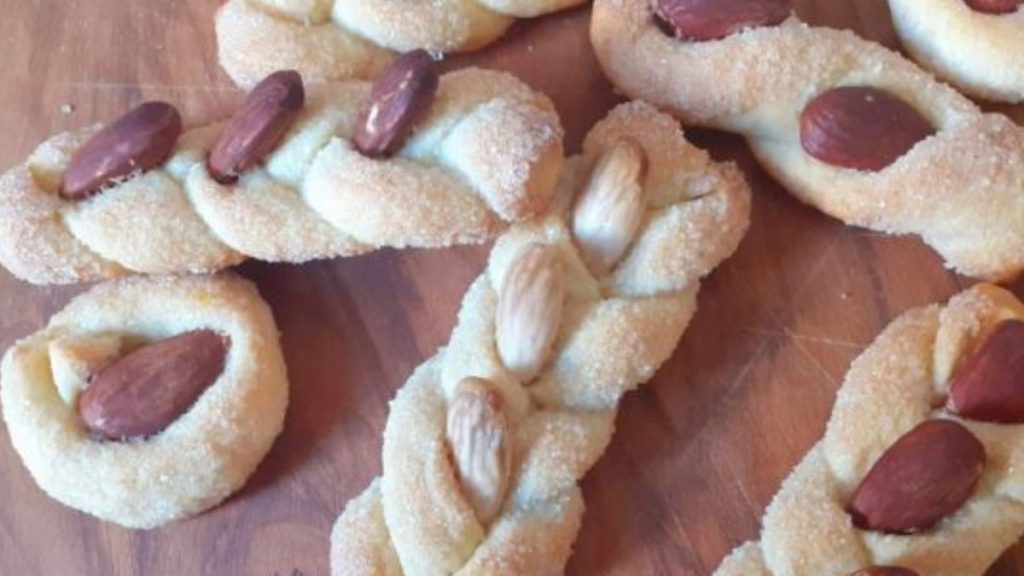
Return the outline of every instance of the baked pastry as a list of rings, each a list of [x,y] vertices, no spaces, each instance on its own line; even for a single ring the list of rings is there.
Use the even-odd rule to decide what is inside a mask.
[[[1020,424],[1024,422],[1024,306],[1011,293],[992,285],[980,284],[954,297],[945,307],[935,305],[908,311],[892,323],[853,363],[838,394],[823,440],[814,446],[789,477],[766,510],[759,543],[749,543],[736,549],[715,572],[716,576],[872,576],[978,576],[1024,533],[1024,471]],[[866,571],[871,564],[890,568]]]
[[[348,505],[332,532],[331,559],[333,576],[396,574],[555,574],[563,570],[581,521],[583,504],[577,482],[603,453],[611,437],[620,396],[649,379],[672,352],[694,312],[700,279],[734,251],[749,224],[749,189],[733,164],[717,164],[686,142],[673,119],[640,102],[621,105],[595,126],[584,142],[582,156],[572,159],[558,199],[549,214],[515,227],[497,240],[484,274],[468,290],[449,344],[414,373],[393,402],[384,435],[383,475]],[[570,206],[578,188],[581,196]]]
[[[0,262],[18,277],[39,284],[81,282],[132,273],[160,274],[215,271],[250,257],[268,261],[296,262],[364,253],[379,247],[438,247],[489,240],[510,222],[525,219],[543,210],[553,194],[562,164],[562,128],[551,101],[509,74],[470,68],[438,76],[432,58],[415,51],[395,61],[374,83],[350,82],[316,91],[305,105],[302,81],[295,72],[276,72],[260,83],[232,121],[180,132],[180,119],[170,104],[146,103],[98,133],[96,128],[58,135],[43,143],[26,162],[0,176]]]
[[[800,199],[847,223],[895,234],[917,234],[939,252],[949,266],[962,273],[989,280],[1007,280],[1024,268],[1024,130],[1002,114],[984,114],[976,105],[896,53],[847,31],[808,26],[796,19],[785,0],[595,0],[590,36],[601,65],[612,82],[629,97],[645,99],[677,116],[685,123],[742,133],[764,168]]]
[[[315,82],[370,78],[381,70],[400,52],[423,48],[435,53],[462,52],[480,49],[495,41],[519,18],[529,18],[584,4],[586,0],[228,0],[218,11],[215,21],[219,62],[238,85],[248,88],[275,69],[297,69],[307,79]]]
[[[906,50],[920,63],[968,94],[990,100],[1015,103],[1024,102],[1024,10],[1020,10],[1024,2],[1017,0],[935,0],[926,3],[912,0],[889,0],[889,6],[896,30]]]
[[[282,429],[288,397],[287,375],[271,311],[250,282],[224,273],[218,276],[152,279],[134,278],[102,284],[79,296],[52,318],[47,328],[11,346],[0,365],[0,405],[13,446],[39,487],[63,504],[129,528],[151,528],[199,513],[219,503],[244,484]]]

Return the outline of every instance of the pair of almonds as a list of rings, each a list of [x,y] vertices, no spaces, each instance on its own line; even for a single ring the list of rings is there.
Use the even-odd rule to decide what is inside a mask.
[[[186,333],[150,344],[120,358],[93,374],[86,388],[78,397],[78,410],[83,422],[88,429],[100,436],[112,440],[122,440],[147,437],[162,431],[188,410],[203,392],[218,379],[225,366],[228,344],[225,338],[212,330],[199,330]]]
[[[59,193],[66,200],[80,200],[93,195],[112,183],[152,169],[164,163],[173,151],[182,130],[181,116],[172,105],[162,102],[146,102],[103,129],[77,151],[64,173]],[[241,173],[263,160],[279,143],[297,118],[304,104],[305,94],[301,76],[294,70],[285,70],[271,73],[251,91],[242,107],[225,129],[209,154],[207,166],[212,178],[223,184],[235,183]],[[353,139],[355,148],[369,157],[388,157],[400,148],[416,123],[430,107],[439,83],[436,65],[428,53],[418,50],[401,56],[377,78],[371,90],[371,99]]]

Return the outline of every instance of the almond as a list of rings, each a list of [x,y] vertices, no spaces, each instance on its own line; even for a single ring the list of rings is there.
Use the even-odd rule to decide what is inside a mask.
[[[180,115],[172,105],[164,102],[145,102],[97,133],[76,152],[64,173],[60,188],[60,196],[66,199],[75,200],[86,198],[98,192],[110,183],[159,166],[170,156],[181,133],[182,127]]]
[[[235,183],[241,173],[258,163],[274,149],[295,121],[304,104],[304,89],[301,76],[295,70],[284,70],[272,73],[255,86],[246,99],[244,104],[221,134],[218,140],[212,148],[207,161],[208,170],[213,178],[221,184]]]
[[[920,424],[902,437],[887,450],[873,466],[854,493],[848,508],[855,526],[861,529],[898,534],[910,534],[930,529],[944,518],[954,513],[971,497],[987,463],[985,449],[979,440],[961,424],[946,420],[931,420]]]
[[[864,568],[851,573],[847,576],[919,576],[917,572],[906,568],[899,567],[877,566],[872,566],[870,567]]]
[[[949,409],[965,419],[1008,424],[1024,423],[1024,322],[1017,320],[1005,320],[996,325],[984,341],[966,361],[962,362],[952,379],[950,387]]]
[[[496,320],[496,337],[498,353],[507,369],[522,382],[529,382],[537,375],[547,359],[552,345],[559,330],[564,292],[564,272],[556,247],[535,243],[526,246],[511,264],[506,274],[499,296]]]
[[[573,216],[573,231],[583,259],[591,271],[596,275],[604,274],[615,265],[632,242],[642,221],[646,202],[642,184],[645,170],[645,158],[643,150],[636,141],[626,138],[617,142],[603,153],[597,162],[577,202]]]
[[[120,440],[150,436],[161,431],[186,412],[205,390],[215,382],[224,369],[228,344],[224,337],[209,329],[186,333],[147,345],[115,361],[94,374],[88,386],[79,398],[79,411],[86,428],[102,437],[113,440]]]
[[[485,379],[471,377],[461,380],[456,389],[456,394],[448,410],[446,433],[452,452],[459,482],[479,521],[486,526],[499,514],[508,487],[511,456],[509,446],[509,430],[502,400],[493,383]]]
[[[909,104],[895,95],[878,88],[863,86],[847,86],[832,89],[817,96],[804,109],[800,118],[800,135],[802,147],[809,155],[828,164],[844,168],[871,171],[879,171],[892,164],[917,144],[935,132],[931,122]]]
[[[788,0],[655,0],[655,12],[659,19],[679,38],[701,41],[720,39],[747,28],[777,25],[789,17],[792,12]]]
[[[435,62],[426,50],[415,50],[399,57],[377,77],[372,87],[368,106],[361,118],[353,140],[355,148],[363,154],[373,158],[391,156],[401,148],[416,123],[429,109],[435,97],[439,82],[439,76]]]
[[[975,11],[992,14],[1006,14],[1014,12],[1024,3],[1024,0],[965,0],[966,4]]]

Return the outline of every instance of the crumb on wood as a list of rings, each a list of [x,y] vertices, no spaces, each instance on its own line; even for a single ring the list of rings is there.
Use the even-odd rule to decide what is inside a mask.
[[[75,106],[70,103],[63,103],[59,108],[60,114],[65,115],[69,115],[75,111]]]

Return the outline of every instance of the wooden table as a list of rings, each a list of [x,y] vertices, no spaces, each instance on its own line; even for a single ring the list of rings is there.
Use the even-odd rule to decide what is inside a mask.
[[[588,508],[568,574],[708,574],[734,545],[757,535],[762,510],[795,463],[821,435],[838,386],[850,361],[902,310],[945,299],[971,283],[944,270],[938,257],[916,239],[888,237],[843,225],[799,204],[766,176],[737,137],[694,131],[690,136],[718,157],[738,160],[755,190],[753,225],[738,253],[709,278],[701,292],[699,313],[672,358],[642,391],[629,395],[622,404],[616,436],[608,452],[582,484]],[[329,531],[338,513],[380,470],[381,437],[389,400],[411,371],[447,340],[464,290],[481,269],[487,246],[438,251],[385,251],[363,257],[297,266],[246,264],[241,271],[255,280],[275,311],[290,372],[291,400],[285,431],[248,485],[227,503],[195,519],[149,532],[132,532],[57,505],[33,484],[0,424],[0,575],[327,575]],[[4,67],[0,75],[0,166],[18,163],[47,135],[114,117],[145,98],[163,98],[177,103],[186,117],[196,124],[227,115],[240,96],[216,63],[212,16],[218,3],[211,0],[88,0],[5,0],[0,28]],[[474,63],[511,70],[552,96],[564,118],[571,152],[577,150],[584,132],[617,100],[596,67],[587,39],[588,10],[578,10],[519,26],[498,45],[479,55],[449,59],[451,67]],[[0,271],[0,347],[36,330],[81,287],[37,288]],[[796,1],[799,14],[812,23],[853,29],[868,37],[896,46],[884,0]],[[1024,574],[1024,549],[1009,553],[990,574]]]

